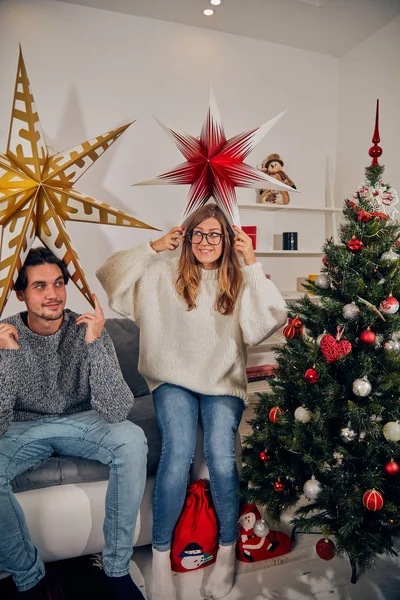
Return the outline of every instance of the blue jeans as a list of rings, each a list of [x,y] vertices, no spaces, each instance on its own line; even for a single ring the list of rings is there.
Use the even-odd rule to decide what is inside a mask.
[[[197,427],[199,416],[204,436],[204,453],[210,476],[210,487],[219,525],[219,545],[230,545],[237,541],[239,501],[239,480],[235,452],[235,439],[244,409],[243,400],[233,396],[210,396],[195,393],[182,387],[169,384],[164,384],[154,390],[153,395],[155,410],[162,437],[162,448],[160,461],[156,477],[153,500],[153,547],[160,551],[167,551],[171,545],[173,531],[182,510],[186,494],[188,473],[195,451]]]
[[[94,410],[60,417],[14,422],[0,438],[0,569],[12,574],[18,591],[25,591],[36,585],[44,575],[44,566],[36,548],[32,544],[23,511],[11,490],[10,482],[14,477],[55,453],[96,460],[111,467],[106,497],[104,529],[105,547],[103,554],[104,571],[111,576],[123,576],[129,572],[129,563],[132,552],[134,530],[146,480],[147,443],[143,431],[129,420],[114,424],[104,421]]]

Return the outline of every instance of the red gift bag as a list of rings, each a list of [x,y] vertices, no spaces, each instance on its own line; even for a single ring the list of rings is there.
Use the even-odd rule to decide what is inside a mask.
[[[241,511],[239,519],[239,538],[237,543],[236,552],[238,560],[245,562],[255,562],[280,556],[289,552],[291,548],[291,539],[285,534],[278,531],[272,531],[266,526],[265,535],[261,537],[255,534],[253,529],[255,522],[261,519],[260,512],[255,504],[246,504]]]
[[[171,567],[173,571],[185,572],[204,567],[215,562],[217,551],[218,525],[212,502],[211,495],[205,480],[200,480],[189,487],[184,506],[174,532],[171,550]]]

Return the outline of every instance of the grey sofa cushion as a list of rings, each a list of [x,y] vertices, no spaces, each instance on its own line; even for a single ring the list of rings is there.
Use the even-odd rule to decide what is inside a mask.
[[[107,319],[106,328],[114,343],[123,375],[135,397],[135,403],[127,418],[143,429],[147,438],[149,450],[147,460],[147,475],[154,475],[157,469],[161,448],[161,438],[154,411],[153,401],[144,378],[139,373],[137,367],[139,351],[139,330],[133,322],[127,319]],[[109,475],[109,468],[99,462],[76,457],[52,456],[15,478],[11,483],[14,492],[19,492],[46,487],[70,483],[76,484],[88,482],[107,480]]]
[[[106,319],[106,328],[114,344],[122,373],[131,390],[136,398],[150,394],[146,381],[138,371],[139,347],[139,338],[140,334],[139,329],[130,319]]]

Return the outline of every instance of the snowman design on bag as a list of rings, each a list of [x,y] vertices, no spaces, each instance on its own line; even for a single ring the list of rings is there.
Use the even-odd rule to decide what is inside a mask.
[[[181,565],[182,563],[182,567],[188,570],[192,570],[198,568],[207,562],[213,559],[212,555],[204,552],[202,547],[196,543],[189,543],[179,555],[179,558],[182,558]]]

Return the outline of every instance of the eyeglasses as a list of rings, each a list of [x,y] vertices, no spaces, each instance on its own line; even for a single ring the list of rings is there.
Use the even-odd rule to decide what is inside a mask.
[[[219,244],[224,236],[225,235],[217,232],[212,232],[204,233],[198,230],[194,230],[189,233],[189,239],[193,244],[197,245],[201,243],[205,237],[207,242],[211,245],[215,246]]]

